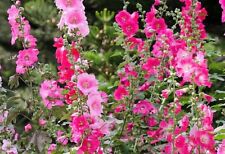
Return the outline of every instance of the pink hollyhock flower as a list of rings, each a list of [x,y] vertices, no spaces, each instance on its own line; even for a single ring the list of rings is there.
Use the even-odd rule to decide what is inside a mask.
[[[32,35],[26,35],[24,38],[25,43],[27,47],[31,48],[35,48],[36,46],[37,39]]]
[[[169,95],[169,92],[171,92],[167,89],[163,90],[162,91],[162,95],[161,93],[162,97],[163,97],[167,99]]]
[[[206,86],[210,88],[212,84],[209,80],[209,76],[208,69],[202,68],[198,68],[195,72],[194,82],[199,86]]]
[[[19,16],[19,9],[14,5],[13,5],[7,10],[9,23],[11,26],[11,32],[12,36],[11,43],[12,45],[16,43],[15,42],[19,36],[20,35],[19,26],[19,25],[16,20]]]
[[[140,114],[144,116],[148,115],[149,114],[153,114],[157,112],[156,108],[152,105],[152,103],[146,100],[142,100],[138,102],[133,109],[133,113],[136,114]]]
[[[89,128],[89,124],[86,117],[82,115],[83,116],[73,116],[72,118],[72,122],[70,124],[71,129],[72,127],[72,132],[75,132],[73,131],[83,133],[85,130]]]
[[[80,91],[85,95],[87,95],[92,92],[96,92],[98,89],[98,82],[95,77],[96,76],[89,74],[85,73],[81,73],[83,74],[78,75],[77,80],[78,80],[77,82],[77,86]]]
[[[156,12],[156,10],[153,6],[150,11],[146,13],[146,16],[145,21],[148,26],[152,25],[152,22],[155,18]]]
[[[10,23],[16,22],[16,20],[19,16],[19,9],[14,5],[12,5],[7,11],[8,15],[8,19]]]
[[[41,126],[45,126],[47,122],[47,121],[43,119],[39,119],[39,125]]]
[[[138,21],[138,16],[139,16],[137,12],[135,12],[131,14],[125,10],[121,11],[116,15],[115,19],[118,24],[121,28],[125,35],[129,37],[133,35],[137,32],[139,28]]]
[[[84,10],[84,8],[83,3],[82,5],[83,0],[55,0],[56,5],[59,9],[66,10],[73,8],[74,9],[80,9]]]
[[[140,38],[130,37],[132,38],[128,38],[127,42],[129,45],[130,50],[138,49],[137,50],[138,52],[142,52],[144,49],[144,41]]]
[[[225,154],[225,138],[219,146],[217,152],[217,154]],[[225,1],[224,2],[225,4]]]
[[[150,57],[150,59],[149,57],[144,65],[143,63],[142,69],[148,71],[154,69],[158,66],[160,65],[160,60],[156,58]]]
[[[155,118],[151,117],[149,117],[147,121],[148,126],[153,127],[156,125],[157,125],[158,122],[157,122]]]
[[[126,87],[124,87],[122,85],[118,86],[118,87],[114,92],[114,99],[118,101],[123,99],[124,97],[129,95],[129,92],[124,88]]]
[[[139,16],[137,12],[135,12],[131,14],[125,10],[123,10],[119,12],[115,17],[115,19],[118,24],[118,25],[122,27],[123,26],[128,22],[131,20],[133,20],[137,21],[138,20],[138,16]]]
[[[209,103],[213,101],[213,97],[207,94],[203,94],[204,99]]]
[[[160,5],[161,1],[159,0],[155,0],[154,5],[157,5],[155,6]]]
[[[24,128],[25,132],[29,132],[32,128],[32,125],[31,124],[27,124]]]
[[[175,138],[175,144],[176,148],[180,148],[184,147],[186,143],[186,139],[183,135],[179,135],[179,136]]]
[[[6,120],[8,116],[8,113],[10,112],[6,111],[2,111],[4,112],[0,113],[0,124],[4,122],[4,120]]]
[[[212,150],[214,147],[215,142],[214,139],[214,135],[211,133],[206,131],[198,130],[197,129],[195,136],[196,134],[195,139],[196,137],[196,143],[202,147],[207,149],[208,150]]]
[[[16,64],[17,64],[16,68],[16,72],[20,74],[24,74],[27,68],[31,66],[36,62],[38,61],[38,57],[37,57],[39,53],[40,52],[36,49],[29,48],[29,49],[20,50],[19,53],[18,57],[17,55],[17,59]]]
[[[40,90],[40,94],[44,103],[45,106],[49,109],[50,109],[54,106],[62,106],[64,105],[62,99],[63,99],[62,90],[57,84],[57,82],[53,80],[45,80],[41,85]]]
[[[151,84],[152,83],[146,82],[138,88],[140,89],[138,90],[143,91],[147,91]]]
[[[189,58],[191,59],[188,58],[186,59],[179,60],[181,61],[177,64],[176,69],[177,74],[179,77],[183,77],[183,81],[186,82],[190,82],[191,80],[191,78],[196,69],[196,63],[192,60],[194,59]]]
[[[183,88],[183,89],[176,90],[175,93],[178,98],[181,98],[179,97],[183,96],[183,94],[187,92],[187,89]]]
[[[198,106],[199,110],[201,111],[202,117],[202,122],[205,127],[208,126],[206,127],[211,127],[211,125],[213,121],[213,112],[210,107],[204,104],[202,104]]]
[[[223,9],[222,16],[222,22],[225,22],[225,0],[219,0],[220,5],[221,3],[221,8]]]
[[[130,21],[126,23],[121,27],[124,34],[129,37],[134,35],[134,34],[138,32],[139,27],[137,23],[135,21],[131,20]]]
[[[63,17],[65,21],[65,25],[67,25],[70,30],[75,30],[73,29],[78,28],[78,25],[82,25],[87,20],[83,10],[69,10],[65,12],[64,13],[62,19]]]
[[[16,62],[17,65],[22,65],[26,67],[32,66],[34,63],[38,61],[38,57],[37,56],[39,52],[37,49],[28,48],[30,49],[27,49],[19,51],[19,55],[16,57],[18,58]]]
[[[61,143],[63,145],[67,145],[68,141],[68,138],[65,136],[63,136],[64,132],[60,130],[56,132],[57,138],[57,142]]]
[[[102,91],[101,90],[100,94],[103,102],[106,103],[108,102],[108,97],[107,93],[106,93]]]
[[[164,19],[163,18],[159,18],[158,20],[158,18],[154,18],[152,22],[152,28],[158,33],[162,32],[162,31],[166,30],[167,26]]]
[[[94,116],[101,116],[101,114],[103,111],[102,104],[101,104],[103,101],[101,96],[98,92],[97,94],[89,94],[87,102],[87,104],[90,110],[90,114]]]
[[[18,154],[17,149],[18,148],[14,145],[11,145],[13,144],[9,141],[4,139],[3,141],[2,150],[8,154]]]
[[[189,126],[190,121],[189,123],[189,117],[186,115],[184,116],[183,117],[179,122],[180,129],[182,132],[186,132]]]
[[[55,144],[51,144],[48,149],[48,152],[46,153],[51,154],[56,150],[57,145]]]
[[[126,105],[125,104],[121,104],[117,106],[114,110],[115,113],[118,113],[126,110]]]
[[[130,132],[131,132],[134,126],[134,123],[131,122],[127,124],[127,131]]]
[[[80,147],[78,151],[82,151],[84,153],[91,153],[89,154],[95,153],[100,146],[100,142],[99,139],[94,136],[90,136],[92,135],[89,136],[83,140],[82,146]]]
[[[91,128],[95,130],[99,130],[101,134],[105,134],[106,135],[110,133],[110,127],[109,129],[110,125],[110,122],[108,121],[106,122],[101,119],[95,119],[94,123],[90,125]]]

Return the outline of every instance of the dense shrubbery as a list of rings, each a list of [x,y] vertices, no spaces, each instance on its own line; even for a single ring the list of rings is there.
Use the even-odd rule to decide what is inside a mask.
[[[0,79],[0,98],[1,102],[0,115],[0,130],[1,148],[0,152],[12,154],[21,153],[145,153],[185,154],[198,153],[211,153],[224,154],[225,148],[224,94],[223,86],[223,64],[219,64],[212,61],[220,54],[215,52],[217,41],[208,36],[203,22],[208,13],[198,0],[180,0],[182,7],[174,10],[169,10],[166,1],[156,0],[151,4],[150,9],[146,11],[141,4],[136,3],[136,11],[129,12],[130,1],[123,1],[123,9],[116,14],[106,9],[95,14],[99,21],[89,26],[82,0],[55,0],[55,4],[49,1],[35,0],[23,4],[18,0],[14,0],[7,12],[9,25],[11,29],[11,44],[18,47],[19,51],[15,56],[11,57],[11,61],[15,61],[15,75],[10,76],[8,82],[6,78],[11,74],[6,71],[7,65],[3,65],[1,70],[4,80]],[[225,0],[220,0],[221,7],[225,10]],[[49,52],[54,49],[56,53],[48,55],[42,51]],[[56,60],[50,62],[51,56],[55,55]],[[41,16],[42,11],[50,16]],[[224,10],[222,16],[222,21],[225,21]],[[40,8],[33,7],[36,3]],[[116,22],[112,23],[114,16]],[[56,24],[60,30],[56,30]],[[50,43],[54,36],[54,42]],[[57,64],[57,69],[53,66]]]

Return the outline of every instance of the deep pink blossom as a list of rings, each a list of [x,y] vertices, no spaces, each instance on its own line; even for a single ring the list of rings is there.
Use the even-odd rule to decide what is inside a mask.
[[[156,108],[154,107],[152,103],[146,100],[142,100],[138,102],[133,109],[133,113],[137,114],[141,114],[141,115],[145,116],[149,114],[153,114],[157,112]]]
[[[35,63],[38,61],[38,57],[37,57],[39,53],[40,52],[36,49],[29,48],[29,49],[20,50],[19,52],[19,56],[18,54],[16,63],[17,64],[16,68],[16,72],[19,74],[24,74],[28,68],[29,67],[30,67]]]
[[[25,132],[29,132],[32,128],[32,125],[31,124],[27,124],[24,128]]]
[[[121,86],[118,86],[116,90],[114,92],[114,99],[118,101],[123,99],[124,97],[128,96],[129,93],[127,89],[124,87],[120,85]]]

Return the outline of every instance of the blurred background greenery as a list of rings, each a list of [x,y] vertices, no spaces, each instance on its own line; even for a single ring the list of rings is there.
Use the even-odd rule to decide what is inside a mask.
[[[101,88],[108,92],[116,85],[116,72],[118,65],[122,62],[123,50],[116,42],[116,37],[113,25],[114,20],[114,16],[118,11],[122,9],[122,0],[86,0],[85,3],[87,16],[89,21],[91,32],[89,36],[83,41],[83,46],[85,50],[85,58],[89,60],[91,67],[89,71],[96,74],[102,83]],[[201,2],[208,12],[208,16],[205,22],[206,27],[209,37],[205,46],[207,53],[213,87],[210,89],[206,89],[206,92],[215,97],[215,101],[210,105],[217,111],[215,115],[217,120],[223,120],[225,101],[225,42],[225,27],[221,22],[221,9],[218,1],[208,0],[202,0]],[[56,64],[54,54],[55,50],[53,47],[53,38],[61,35],[56,26],[59,19],[58,13],[53,0],[27,0],[22,4],[25,9],[24,15],[29,20],[32,27],[32,32],[38,40],[38,48],[41,53],[39,57],[41,62],[49,64],[50,68],[56,72]],[[15,72],[15,60],[12,60],[21,48],[19,43],[15,46],[11,46],[10,41],[10,28],[7,21],[7,10],[10,6],[12,4],[10,0],[0,0],[0,63],[2,66],[2,70],[0,71],[0,75],[3,76],[4,86],[7,86],[7,82],[10,76],[12,76]],[[153,0],[132,0],[128,11],[134,11],[137,2],[142,4],[145,10],[149,10]],[[177,7],[181,7],[180,1],[168,0],[169,9],[173,9]]]

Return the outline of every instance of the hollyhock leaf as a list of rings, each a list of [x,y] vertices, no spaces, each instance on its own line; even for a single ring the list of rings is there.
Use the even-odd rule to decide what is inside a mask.
[[[61,117],[63,116],[67,113],[66,106],[61,106],[59,107],[56,106],[52,107],[52,113],[55,117],[59,118],[63,118]]]
[[[214,130],[214,133],[225,133],[225,125],[218,127]]]
[[[225,91],[217,90],[214,92],[221,94],[225,94]]]
[[[7,125],[12,122],[12,121],[16,119],[16,118],[19,114],[19,111],[14,108],[11,108],[9,111],[9,115],[7,117],[6,123]]]
[[[10,87],[10,89],[17,88],[19,85],[19,76],[18,75],[14,75],[10,77],[9,80],[8,84]]]
[[[122,52],[120,51],[116,51],[109,57],[113,58],[111,57],[121,57],[122,56]]]
[[[222,133],[220,134],[215,135],[215,138],[214,136],[215,140],[221,140],[225,139],[225,133]]]

